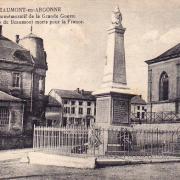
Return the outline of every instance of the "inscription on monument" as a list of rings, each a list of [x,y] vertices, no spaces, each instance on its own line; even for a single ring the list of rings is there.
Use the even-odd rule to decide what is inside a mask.
[[[128,123],[128,103],[127,101],[117,100],[119,99],[114,99],[113,102],[113,124]]]
[[[106,98],[102,99],[97,99],[97,107],[96,105],[97,109],[97,120],[98,122],[107,123],[110,117],[110,98]]]

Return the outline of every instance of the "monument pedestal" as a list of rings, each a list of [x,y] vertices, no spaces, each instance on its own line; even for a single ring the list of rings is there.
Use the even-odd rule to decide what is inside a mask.
[[[130,122],[130,118],[131,104],[130,102],[132,97],[135,96],[131,91],[130,93],[130,89],[112,89],[108,91],[101,91],[92,93],[96,96],[96,126],[104,129],[103,134],[104,139],[103,140],[103,144],[102,146],[104,153],[108,152],[108,147],[110,148],[114,148],[114,146],[111,147],[112,143],[110,139],[113,137],[118,140],[118,133],[114,134],[115,131],[111,131],[111,129],[115,128],[116,129],[120,129],[125,126],[129,126]]]
[[[128,89],[116,89],[106,90],[92,93],[96,96],[96,124],[101,127],[106,128],[113,126],[125,126],[129,125],[130,121],[130,101],[133,96],[135,96],[131,91],[130,93],[130,89],[126,88]]]

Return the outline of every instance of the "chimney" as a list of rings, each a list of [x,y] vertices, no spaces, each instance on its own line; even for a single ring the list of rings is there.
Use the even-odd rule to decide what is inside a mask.
[[[0,36],[2,36],[2,25],[0,25]]]
[[[21,36],[17,35],[16,36],[16,42],[18,45],[20,38],[19,37]]]
[[[75,90],[79,93],[80,93],[80,89],[78,88]]]
[[[84,89],[82,89],[81,92],[82,95],[84,95]]]

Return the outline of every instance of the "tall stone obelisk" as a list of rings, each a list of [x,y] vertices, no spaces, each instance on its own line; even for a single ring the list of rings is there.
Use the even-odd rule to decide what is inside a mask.
[[[131,90],[127,87],[126,72],[125,54],[124,43],[124,37],[125,29],[122,25],[122,16],[118,6],[112,13],[111,27],[108,29],[107,56],[104,69],[104,74],[101,88],[93,93],[96,97],[96,124],[104,127],[118,125],[122,125],[129,124],[130,106],[130,100],[134,95]]]

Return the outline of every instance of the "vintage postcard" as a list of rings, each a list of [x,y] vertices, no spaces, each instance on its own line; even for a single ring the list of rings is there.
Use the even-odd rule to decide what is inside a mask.
[[[86,179],[145,180],[180,180],[180,20],[180,2],[176,0],[110,0],[50,0],[0,0],[0,179],[77,179],[82,180]]]

